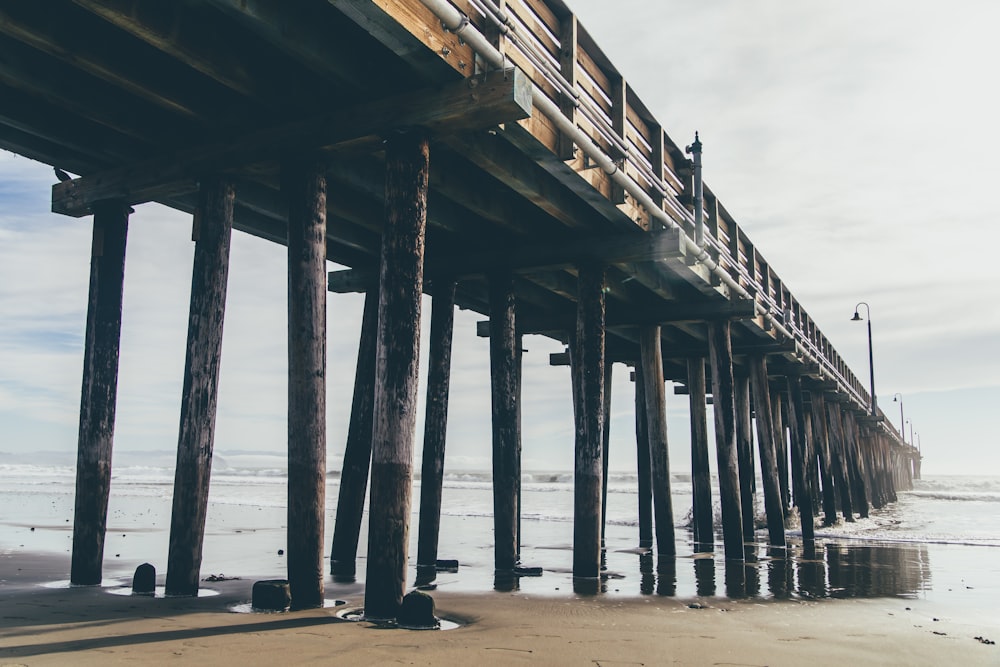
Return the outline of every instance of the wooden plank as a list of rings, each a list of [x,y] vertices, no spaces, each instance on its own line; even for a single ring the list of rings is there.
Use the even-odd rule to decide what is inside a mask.
[[[453,33],[445,29],[438,18],[422,2],[412,1],[401,2],[342,0],[327,0],[330,4],[356,23],[366,32],[378,40],[417,72],[431,80],[440,80],[447,75],[451,77],[466,77],[473,74],[474,53],[469,45]]]
[[[560,73],[574,89],[577,84],[577,70],[576,66],[578,55],[577,20],[575,15],[570,15],[562,20],[560,32]],[[572,160],[575,156],[575,144],[567,135],[560,133],[557,154],[561,160]],[[560,95],[560,111],[575,125],[577,121],[577,110],[575,104],[564,95]]]
[[[75,498],[70,581],[76,585],[97,585],[101,583],[111,472],[116,403],[125,255],[129,208],[120,202],[104,202],[97,205],[94,219],[89,294],[84,346],[83,377],[79,422]]]
[[[517,70],[493,73],[433,90],[400,95],[256,132],[238,139],[180,150],[166,155],[53,186],[53,212],[77,217],[87,214],[93,202],[116,197],[132,205],[153,200],[197,179],[208,170],[224,169],[367,137],[378,140],[379,134],[394,127],[421,127],[428,131],[456,132],[529,116],[531,112],[530,84]]]
[[[170,595],[194,596],[198,593],[211,470],[221,357],[235,191],[231,179],[209,179],[202,185],[201,204],[195,215],[196,237],[179,431],[170,528],[166,589]]]

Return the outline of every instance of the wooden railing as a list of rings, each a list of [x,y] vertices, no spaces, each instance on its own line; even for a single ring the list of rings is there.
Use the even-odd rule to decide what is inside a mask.
[[[620,170],[688,234],[693,236],[693,196],[692,167],[681,146],[673,141],[562,0],[450,0],[511,62],[526,73],[538,91],[556,103],[570,120],[619,165]],[[709,188],[704,189],[707,252],[781,324],[859,406],[869,406],[868,392],[747,236]],[[558,156],[644,230],[652,226],[650,215],[600,169],[594,169],[586,156],[561,134],[550,120],[538,113],[519,122],[534,138]],[[433,35],[442,28],[431,16],[426,25],[411,28],[412,33],[433,48],[448,52],[446,60],[466,77],[476,73],[474,53],[452,51],[465,48],[464,43],[449,43],[447,37]],[[411,19],[428,13],[419,0],[395,0]],[[762,329],[769,326],[763,316],[757,318]]]

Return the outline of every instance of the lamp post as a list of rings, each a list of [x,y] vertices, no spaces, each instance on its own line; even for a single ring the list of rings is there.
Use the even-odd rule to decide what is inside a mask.
[[[860,317],[859,310],[860,306],[865,306],[867,319],[868,340],[870,379],[870,409],[872,418],[876,417],[877,409],[877,400],[875,392],[873,360],[872,335],[871,328],[870,306],[865,302],[861,302],[856,305],[854,314],[850,321],[861,321],[865,318]]]
[[[902,396],[900,393],[895,393],[893,396],[893,402],[899,402],[900,408],[900,415],[901,425],[900,434],[904,444],[906,444],[905,430],[904,411]],[[911,444],[912,442],[912,434],[911,436]]]

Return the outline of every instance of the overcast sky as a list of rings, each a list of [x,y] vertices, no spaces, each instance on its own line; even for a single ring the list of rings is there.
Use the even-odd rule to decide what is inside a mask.
[[[920,437],[927,472],[1000,473],[1000,442],[993,413],[1000,401],[1000,311],[997,304],[1000,201],[993,194],[1000,179],[997,81],[999,5],[988,1],[746,0],[687,2],[568,0],[586,27],[679,146],[702,133],[706,181],[864,383],[868,379],[865,325],[848,322],[859,300],[871,304],[877,390],[882,408],[898,425],[897,391]],[[91,222],[48,214],[53,173],[49,168],[3,152],[0,168],[0,452],[75,452],[85,323]],[[129,229],[115,461],[137,453],[158,452],[149,462],[170,464],[176,445],[193,248],[189,217],[154,205],[138,206]],[[236,232],[232,252],[216,442],[217,462],[246,463],[243,452],[280,453],[285,448],[285,249]],[[529,336],[525,358],[524,453],[526,468],[571,469],[573,443],[568,369],[547,367],[548,353],[562,349],[551,341]],[[475,315],[457,314],[448,459],[449,467],[490,467],[488,344],[475,336]],[[361,309],[360,296],[329,295],[329,467],[338,468],[348,421]],[[612,401],[613,468],[634,467],[633,393],[624,367],[617,367]],[[679,472],[689,469],[686,397],[668,395],[672,468]]]

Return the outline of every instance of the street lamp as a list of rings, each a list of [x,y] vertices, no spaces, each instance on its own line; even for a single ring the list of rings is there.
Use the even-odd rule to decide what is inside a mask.
[[[871,416],[876,418],[877,408],[877,400],[875,392],[873,360],[872,335],[871,328],[870,306],[865,302],[861,302],[856,305],[854,314],[850,321],[864,321],[860,315],[858,309],[863,305],[866,309],[868,336],[869,362],[870,372],[870,396],[871,394],[870,404]]]
[[[902,396],[900,393],[895,393],[893,396],[893,401],[896,402],[898,401],[900,406],[900,415],[901,425],[900,434],[904,444],[906,444],[905,431],[904,410]],[[912,435],[911,437],[911,443],[912,441]]]
[[[913,424],[911,420],[907,419],[905,423],[910,425],[910,439],[911,443],[913,442],[914,434]]]

